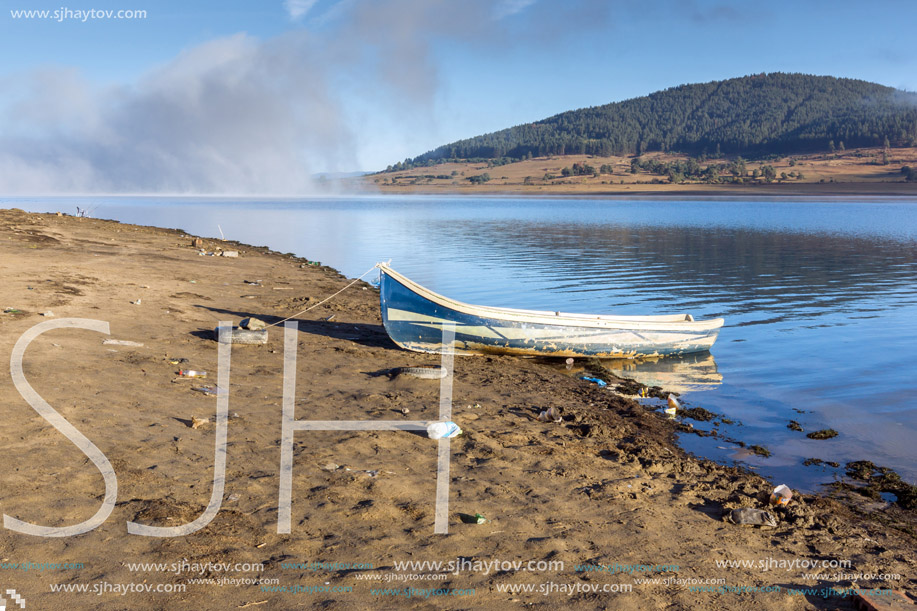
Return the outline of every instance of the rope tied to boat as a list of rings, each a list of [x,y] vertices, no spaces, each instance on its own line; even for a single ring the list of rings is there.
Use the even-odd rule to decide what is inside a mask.
[[[377,263],[358,277],[353,280],[341,289],[317,303],[288,317],[266,326],[268,328],[279,325],[311,310],[329,301],[360,281],[374,270],[383,265],[387,265],[390,261],[388,262],[381,262]]]

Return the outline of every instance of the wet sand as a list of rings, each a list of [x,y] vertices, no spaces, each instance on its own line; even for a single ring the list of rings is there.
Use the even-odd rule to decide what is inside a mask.
[[[184,232],[4,209],[0,214],[0,311],[0,352],[5,362],[22,335],[37,324],[71,317],[106,321],[111,335],[84,329],[54,329],[36,337],[25,352],[22,371],[29,385],[106,456],[117,478],[117,500],[111,513],[99,527],[77,536],[43,537],[1,529],[0,587],[17,591],[32,609],[400,609],[574,608],[579,609],[854,609],[845,587],[893,589],[917,595],[914,512],[851,494],[841,499],[796,494],[787,509],[775,509],[777,528],[741,527],[722,520],[733,507],[764,507],[773,484],[747,471],[692,458],[675,446],[674,434],[690,421],[670,420],[628,399],[532,360],[498,356],[455,358],[452,410],[464,433],[450,442],[448,534],[434,534],[438,442],[409,431],[298,431],[294,434],[291,533],[278,534],[284,359],[284,327],[271,327],[267,345],[232,345],[225,489],[216,518],[195,532],[177,538],[129,535],[126,522],[173,528],[199,519],[210,501],[214,475],[217,398],[191,389],[216,382],[218,360],[213,328],[252,315],[272,324],[317,303],[349,282],[335,271],[288,255],[235,243],[203,240],[205,252],[238,251],[239,257],[201,256]],[[390,342],[381,325],[376,290],[361,281],[326,304],[298,317],[295,414],[297,420],[435,420],[439,414],[440,382],[392,375],[391,368],[439,363],[438,356],[405,352]],[[0,377],[6,459],[0,465],[2,513],[41,526],[64,527],[91,519],[106,497],[103,476],[87,456],[25,402],[8,371]],[[539,423],[537,415],[552,406],[562,413],[563,423]],[[206,381],[178,377],[179,367],[208,371]],[[402,566],[401,562],[443,562],[442,568]],[[143,345],[102,344],[105,338]]]

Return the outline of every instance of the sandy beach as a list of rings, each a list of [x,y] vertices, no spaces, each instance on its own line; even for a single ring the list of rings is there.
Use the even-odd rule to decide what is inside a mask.
[[[294,434],[290,533],[278,533],[285,361],[283,325],[270,327],[265,345],[232,345],[229,372],[225,486],[216,516],[193,532],[177,536],[145,536],[128,532],[128,524],[176,528],[205,516],[214,487],[218,397],[197,390],[217,383],[218,349],[214,328],[253,316],[271,325],[296,314],[296,420],[397,421],[438,419],[441,382],[393,374],[395,368],[440,363],[438,356],[405,352],[392,343],[381,325],[377,290],[362,280],[326,303],[298,315],[351,282],[333,269],[262,247],[204,239],[199,245],[185,232],[15,210],[0,210],[0,356],[8,363],[30,329],[69,318],[107,322],[109,334],[85,328],[55,328],[35,336],[24,352],[20,384],[13,367],[0,376],[6,458],[1,464],[0,589],[12,589],[33,609],[608,609],[856,609],[855,592],[879,609],[908,608],[906,600],[917,600],[916,511],[851,493],[836,498],[796,493],[785,508],[766,504],[774,485],[754,473],[688,456],[674,443],[675,432],[691,434],[690,418],[673,419],[549,364],[512,357],[455,357],[451,413],[465,433],[449,442],[448,534],[434,533],[438,442],[410,431],[298,431]],[[42,537],[10,529],[11,519],[59,529],[93,519],[106,500],[106,478],[88,455],[38,413],[22,394],[22,379],[105,457],[118,484],[111,513],[85,534]],[[776,527],[739,526],[723,520],[732,508],[767,508],[777,520]],[[550,407],[563,415],[560,423],[537,420]],[[207,371],[206,379],[179,377],[180,368]]]

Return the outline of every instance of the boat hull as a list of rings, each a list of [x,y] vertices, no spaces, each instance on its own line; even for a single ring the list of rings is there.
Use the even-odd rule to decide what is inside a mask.
[[[566,314],[480,307],[456,302],[433,293],[383,266],[380,283],[380,304],[384,326],[391,339],[402,348],[418,352],[440,353],[442,349],[442,331],[445,323],[455,326],[455,352],[459,354],[509,354],[554,357],[632,358],[642,356],[660,356],[708,351],[713,344],[723,323],[722,319],[696,322],[688,316],[677,321],[669,317],[621,317],[619,321],[611,317]]]

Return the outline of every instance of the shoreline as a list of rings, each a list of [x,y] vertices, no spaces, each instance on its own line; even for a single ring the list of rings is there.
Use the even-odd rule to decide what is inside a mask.
[[[0,204],[13,207],[22,200],[33,200],[129,198],[188,200],[247,201],[257,200],[278,201],[347,198],[367,198],[408,196],[507,198],[523,197],[528,198],[666,199],[671,198],[803,199],[809,201],[867,197],[884,198],[894,201],[917,201],[917,182],[851,182],[820,183],[723,185],[715,186],[704,184],[643,184],[588,186],[580,189],[567,185],[527,187],[520,185],[469,186],[433,185],[386,185],[364,184],[354,189],[333,189],[326,192],[296,195],[255,194],[250,195],[226,194],[183,194],[179,193],[157,194],[125,194],[117,193],[65,195],[59,194],[7,195],[0,197]],[[344,180],[339,183],[349,188],[352,181]]]
[[[508,186],[504,188],[473,187],[455,188],[430,186],[410,187],[406,186],[377,188],[380,195],[432,195],[470,197],[486,197],[503,196],[522,197],[639,198],[695,197],[700,198],[780,198],[831,199],[845,197],[886,197],[892,199],[917,200],[917,183],[848,183],[785,185],[757,185],[744,187],[728,185],[713,188],[708,185],[659,185],[658,189],[647,185],[634,185],[626,189],[603,189],[529,188]]]
[[[6,289],[4,306],[19,312],[0,314],[0,347],[8,355],[20,335],[36,324],[70,316],[108,321],[112,337],[144,346],[105,345],[89,331],[52,331],[28,349],[25,372],[34,389],[108,455],[119,481],[118,502],[109,520],[83,536],[49,539],[2,530],[2,543],[11,562],[82,562],[88,575],[54,574],[52,583],[87,580],[180,582],[178,576],[127,570],[125,562],[224,561],[258,564],[282,587],[300,583],[353,589],[302,594],[260,588],[191,583],[181,595],[130,594],[120,604],[209,608],[262,604],[276,608],[327,601],[327,608],[367,608],[381,603],[354,569],[311,570],[283,565],[311,561],[372,564],[376,573],[397,574],[394,561],[470,558],[564,562],[566,569],[540,572],[458,573],[445,580],[394,581],[390,587],[474,589],[473,596],[384,602],[421,604],[420,608],[499,608],[510,598],[549,610],[562,601],[573,608],[662,608],[670,605],[736,608],[851,608],[851,597],[788,595],[786,588],[849,587],[852,580],[805,579],[802,571],[773,573],[756,566],[723,568],[715,560],[816,557],[851,559],[851,573],[898,574],[900,579],[857,582],[914,592],[915,512],[846,494],[847,505],[823,495],[797,494],[786,509],[770,509],[781,519],[775,530],[738,527],[721,519],[735,507],[765,507],[772,485],[753,472],[690,457],[674,443],[674,434],[687,428],[687,421],[672,422],[634,402],[528,360],[499,356],[455,359],[453,418],[466,433],[451,442],[449,536],[433,535],[434,443],[410,432],[295,433],[291,534],[276,533],[284,363],[282,327],[272,327],[266,346],[232,346],[226,488],[221,508],[211,524],[185,537],[158,539],[126,534],[125,520],[158,526],[189,523],[203,512],[210,494],[214,455],[214,399],[190,390],[197,382],[176,377],[174,360],[186,357],[188,367],[217,371],[217,353],[211,330],[219,321],[254,316],[272,324],[343,288],[347,280],[335,270],[260,247],[203,238],[204,251],[234,250],[238,257],[200,256],[185,231],[0,209],[0,278]],[[375,288],[362,282],[299,319],[296,406],[298,420],[435,419],[439,383],[388,375],[391,368],[432,363],[438,359],[396,348],[382,330]],[[4,512],[19,519],[62,526],[89,518],[99,505],[102,478],[90,462],[28,406],[5,373],[0,392],[10,416],[3,424],[11,458],[3,467]],[[576,571],[574,565],[678,566],[678,570],[636,576],[704,580],[723,578],[728,585],[784,588],[783,592],[690,591],[688,583],[636,584],[633,574]],[[98,597],[48,592],[48,573],[17,573],[13,586],[37,607],[92,608]],[[633,589],[611,595],[507,593],[500,586],[548,583],[605,585],[610,579]],[[562,412],[563,423],[539,423],[537,414],[551,406]],[[484,514],[485,524],[466,524],[459,515]],[[205,417],[212,422],[195,429],[189,423]]]

